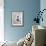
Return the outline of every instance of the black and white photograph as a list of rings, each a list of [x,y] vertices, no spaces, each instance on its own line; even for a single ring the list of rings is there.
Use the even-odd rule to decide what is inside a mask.
[[[23,26],[23,12],[12,12],[12,25],[15,26]]]

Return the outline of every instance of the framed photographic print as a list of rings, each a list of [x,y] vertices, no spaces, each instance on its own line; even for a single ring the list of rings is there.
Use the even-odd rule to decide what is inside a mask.
[[[23,16],[23,12],[12,12],[12,25],[15,26],[23,26],[24,23],[22,22],[24,21],[23,18],[24,14]]]

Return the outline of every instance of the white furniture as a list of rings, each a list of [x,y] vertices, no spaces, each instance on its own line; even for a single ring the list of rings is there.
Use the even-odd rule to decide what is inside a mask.
[[[45,40],[45,33],[46,29],[38,25],[34,25],[33,27],[32,25],[32,33],[34,36],[34,41],[31,46],[44,46],[45,42],[44,44]]]
[[[45,39],[46,40],[45,36],[46,37],[45,33],[46,35],[46,29],[41,26],[37,25],[33,25],[35,26],[32,26],[32,34],[34,39],[32,44],[30,45],[33,46],[44,46],[44,44],[46,43]],[[23,42],[25,38],[23,39],[24,38],[20,39],[17,43],[19,44],[16,45],[21,46],[23,45]]]

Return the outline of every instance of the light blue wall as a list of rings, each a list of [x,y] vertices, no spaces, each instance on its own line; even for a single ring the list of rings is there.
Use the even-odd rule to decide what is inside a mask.
[[[36,13],[39,8],[40,10],[40,1],[38,0],[5,0],[4,3],[5,1],[4,5],[5,5],[4,9],[5,7],[4,12],[4,21],[5,19],[4,24],[5,30],[4,28],[5,32],[5,40],[10,41],[17,41],[21,38],[25,36],[30,30],[31,32],[33,18],[37,16],[36,15],[35,13]],[[24,11],[24,27],[13,27],[11,24],[11,12],[13,11]]]
[[[43,12],[42,18],[43,16],[43,21],[44,22],[40,21],[40,25],[45,26],[46,28],[46,10]],[[40,3],[40,10],[43,11],[41,10],[46,9],[46,4],[46,0],[41,0]]]

